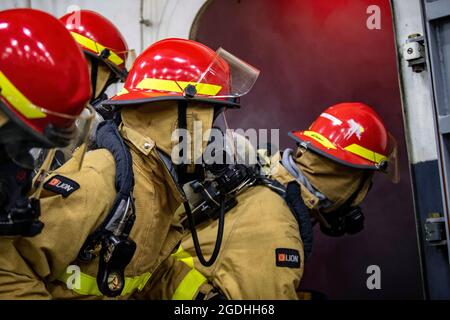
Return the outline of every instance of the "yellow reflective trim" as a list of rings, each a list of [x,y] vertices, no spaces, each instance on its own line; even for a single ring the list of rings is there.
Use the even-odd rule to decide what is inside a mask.
[[[194,262],[193,258],[188,252],[183,249],[181,245],[180,245],[175,253],[171,255],[175,258],[175,259],[183,262],[191,268],[194,268]]]
[[[142,89],[157,90],[162,91],[175,92],[179,92],[179,93],[183,92],[183,87],[181,87],[181,83],[179,81],[177,86],[177,82],[170,80],[161,79],[149,78],[143,78],[145,79],[141,80],[137,86],[137,88]]]
[[[121,90],[117,93],[117,97],[118,96],[125,94],[130,92],[125,88],[122,88],[122,90]]]
[[[164,79],[146,78],[141,80],[137,86],[137,88],[141,89],[145,89],[162,91],[182,93],[185,88],[190,84],[196,87],[197,93],[203,95],[214,96],[218,94],[222,88],[222,86],[218,85],[204,83],[200,83],[170,80]]]
[[[172,297],[172,300],[193,300],[195,297],[201,285],[207,281],[206,277],[196,270],[192,268],[186,275],[180,283]]]
[[[8,101],[11,106],[28,119],[34,119],[45,118],[46,114],[37,106],[35,105],[15,87],[13,83],[0,71],[0,81],[1,95]]]
[[[304,131],[303,134],[304,135],[309,137],[315,140],[321,144],[325,147],[331,149],[337,149],[335,145],[325,137],[322,135],[316,132],[312,131]]]
[[[87,274],[80,272],[80,287],[69,289],[81,295],[86,295],[103,296],[103,295],[98,288],[96,278]],[[125,277],[125,284],[121,296],[125,296],[132,293],[136,290],[141,291],[145,286],[152,274],[148,272],[141,275],[134,277]],[[75,276],[74,273],[68,273],[66,272],[58,278],[58,280],[67,284],[67,282],[71,277]]]
[[[103,50],[108,48],[96,42],[91,39],[77,33],[73,32],[71,32],[71,34],[74,38],[80,45],[85,47],[93,51],[97,54],[100,55]],[[120,65],[124,63],[124,60],[111,50],[110,49],[110,54],[108,58],[106,58],[116,65]]]
[[[382,162],[387,160],[387,157],[383,155],[365,148],[361,146],[356,144],[351,145],[344,148],[345,150],[350,152],[370,161],[374,162],[378,164]]]
[[[152,274],[148,272],[141,275],[134,277],[126,277],[125,280],[125,285],[123,290],[122,295],[125,295],[130,294],[136,290],[140,291],[143,289],[150,278]]]

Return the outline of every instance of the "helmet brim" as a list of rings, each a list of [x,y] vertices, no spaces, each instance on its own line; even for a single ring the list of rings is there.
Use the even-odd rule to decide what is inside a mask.
[[[151,102],[168,101],[185,101],[200,102],[214,105],[223,106],[229,108],[240,108],[240,104],[235,102],[223,99],[202,98],[200,97],[188,98],[178,93],[158,92],[146,92],[141,91],[137,92],[129,92],[119,95],[117,95],[106,101],[101,104],[106,105],[114,105],[119,106],[139,104],[147,103]]]
[[[288,133],[289,136],[299,143],[299,145],[320,155],[330,159],[339,163],[345,166],[360,169],[379,170],[379,167],[375,163],[354,154],[340,147],[336,146],[336,149],[328,148],[319,143],[319,142],[308,136],[304,135],[303,131],[293,131]]]

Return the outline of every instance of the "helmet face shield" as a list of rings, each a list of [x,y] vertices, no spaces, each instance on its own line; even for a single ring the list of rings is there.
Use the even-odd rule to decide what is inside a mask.
[[[52,170],[57,170],[62,164],[71,159],[71,164],[70,168],[66,166],[64,173],[76,172],[80,170],[83,162],[84,155],[87,149],[87,143],[90,135],[93,122],[95,118],[95,110],[91,106],[87,106],[83,111],[75,120],[74,124],[75,128],[73,136],[70,142],[67,146],[54,149],[54,153],[55,153],[52,165],[49,169]]]
[[[38,151],[33,151],[36,159],[35,180],[34,184],[35,190],[30,198],[39,199],[44,183],[49,175],[64,174],[72,174],[77,172],[81,169],[85,154],[87,150],[87,145],[91,130],[92,124],[95,118],[95,111],[91,106],[87,106],[75,121],[75,133],[71,142],[68,146],[59,148],[47,149],[42,149]]]
[[[258,157],[256,149],[250,140],[243,134],[242,134],[237,130],[230,128],[226,114],[228,110],[224,110],[216,116],[213,125],[209,138],[209,142],[203,154],[203,163],[208,166],[212,166],[236,164],[254,165],[258,163]]]
[[[228,52],[222,48],[219,48],[207,69],[203,71],[198,79],[193,79],[195,90],[197,94],[211,98],[237,98],[243,96],[249,92],[259,76],[260,72],[259,70]],[[189,94],[185,87],[185,94]]]
[[[128,51],[126,55],[126,59],[125,66],[126,70],[130,70],[134,64],[135,60],[136,60],[137,56],[135,49],[132,49]]]
[[[398,158],[398,151],[397,142],[395,138],[390,134],[389,135],[389,152],[388,157],[385,164],[381,166],[380,170],[388,175],[388,176],[391,181],[392,182],[396,184],[400,182],[400,176]]]
[[[68,128],[59,128],[51,127],[46,133],[46,137],[49,141],[62,146],[55,149],[56,153],[61,153],[67,155],[72,153],[77,148],[73,146],[81,146],[86,142],[89,135],[92,122],[95,116],[95,112],[93,108],[89,106],[78,116],[74,116],[66,114],[56,113],[42,108],[38,108],[41,112],[45,113],[54,118],[60,118],[60,121],[73,122]],[[14,130],[14,135],[7,134],[2,138],[5,151],[9,158],[17,164],[25,168],[32,169],[36,169],[41,166],[49,151],[54,149],[48,148],[36,147],[36,143],[30,140],[30,136],[25,132],[22,134]]]
[[[222,110],[220,113],[216,114],[209,136],[209,141],[204,153],[203,154],[203,163],[207,166],[212,166],[212,167],[230,164],[236,159],[236,146],[234,142],[234,136],[232,131],[229,127],[226,115],[226,110]]]

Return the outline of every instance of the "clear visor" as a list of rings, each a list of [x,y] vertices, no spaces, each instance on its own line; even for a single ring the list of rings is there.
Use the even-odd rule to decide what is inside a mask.
[[[89,136],[92,120],[94,119],[95,113],[94,109],[89,106],[78,116],[74,116],[66,114],[58,113],[42,108],[38,108],[46,114],[55,118],[62,118],[66,120],[73,120],[72,125],[67,128],[59,129],[55,129],[48,138],[53,141],[53,139],[58,140],[60,144],[66,145],[66,147],[56,148],[55,150],[55,154],[67,154],[74,150],[74,144],[82,145]],[[35,143],[29,141],[29,136],[25,135],[22,137],[18,136],[12,137],[4,144],[4,148],[9,158],[17,164],[26,168],[36,170],[41,167],[47,156],[52,149],[35,147]]]
[[[126,63],[125,61],[125,66],[127,70],[131,70],[137,57],[137,55],[135,49],[132,49],[128,51],[126,57],[127,55]]]
[[[222,48],[219,48],[216,52],[216,54],[206,70],[201,73],[199,79],[194,79],[190,82],[195,82],[196,93],[200,95],[212,98],[235,98],[243,96],[249,92],[259,76],[260,71],[256,68],[233,55]]]
[[[223,110],[215,119],[211,132],[208,144],[203,155],[203,163],[207,166],[215,166],[236,164],[255,165],[258,163],[258,158],[256,149],[251,139],[245,136],[243,132],[230,128],[226,115],[227,110]]]
[[[392,182],[396,184],[400,182],[400,176],[398,158],[398,148],[396,139],[390,134],[389,135],[389,153],[387,161],[381,167],[381,171],[387,174],[389,178]]]
[[[77,172],[81,169],[85,154],[88,148],[90,134],[95,118],[95,111],[90,105],[84,109],[80,116],[76,118],[75,123],[76,131],[69,145],[65,147],[59,148],[32,150],[36,162],[34,184],[35,190],[31,198],[39,199],[46,178],[50,175],[63,174],[61,175],[73,174]]]

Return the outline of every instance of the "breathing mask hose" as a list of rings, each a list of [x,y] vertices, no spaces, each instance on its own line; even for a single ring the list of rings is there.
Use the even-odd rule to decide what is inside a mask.
[[[215,262],[219,254],[221,245],[222,243],[224,228],[225,209],[224,200],[221,204],[218,226],[218,230],[215,245],[213,252],[208,262],[204,257],[200,246],[193,216],[189,203],[187,201],[183,203],[187,216],[188,222],[192,237],[196,254],[198,257],[200,262],[203,266],[208,267],[212,266]]]

